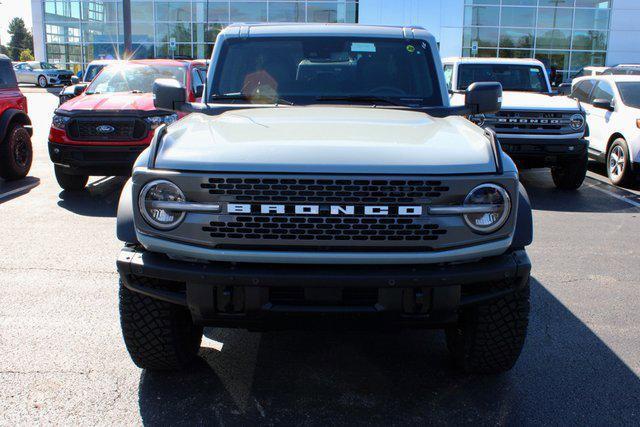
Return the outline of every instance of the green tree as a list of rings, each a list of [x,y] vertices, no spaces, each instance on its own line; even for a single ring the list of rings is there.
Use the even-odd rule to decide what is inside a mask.
[[[3,45],[0,44],[0,54],[6,55],[9,56],[10,54],[10,52],[8,48]]]
[[[8,45],[10,51],[10,55],[14,60],[18,60],[21,52],[26,49],[33,51],[33,39],[32,34],[28,31],[22,18],[15,17],[10,21],[7,32],[12,37]]]
[[[31,61],[35,60],[35,59],[31,50],[29,49],[25,49],[20,52],[19,59],[22,62]]]

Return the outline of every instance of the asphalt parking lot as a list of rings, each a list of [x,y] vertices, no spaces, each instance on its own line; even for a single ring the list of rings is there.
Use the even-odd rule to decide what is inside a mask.
[[[55,181],[46,146],[48,129],[57,98],[45,90],[26,90],[34,129],[35,158],[30,177],[16,183],[0,182],[0,287],[0,424],[267,424],[465,424],[638,425],[640,421],[640,228],[640,190],[619,190],[607,185],[599,167],[594,167],[580,192],[556,191],[546,171],[532,171],[522,174],[534,206],[535,240],[529,251],[533,264],[532,315],[526,347],[515,369],[499,377],[467,376],[457,373],[449,363],[443,336],[439,331],[407,331],[399,333],[324,333],[302,332],[252,333],[233,330],[208,330],[200,361],[191,371],[177,375],[142,372],[132,364],[122,342],[118,318],[115,261],[120,245],[115,236],[115,213],[123,179],[95,179],[83,194],[62,193]]]

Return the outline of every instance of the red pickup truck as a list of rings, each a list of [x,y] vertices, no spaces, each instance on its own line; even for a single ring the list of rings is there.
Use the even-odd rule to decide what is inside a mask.
[[[25,177],[30,169],[33,157],[31,141],[32,131],[31,122],[28,116],[27,102],[26,98],[19,89],[15,74],[10,59],[0,58],[0,178],[11,180],[19,179]]]
[[[69,191],[78,191],[84,189],[90,175],[111,176],[126,176],[130,174],[133,163],[140,153],[149,145],[155,128],[164,123],[169,124],[181,118],[177,114],[158,110],[154,107],[152,89],[154,81],[159,78],[169,78],[176,79],[187,88],[187,98],[195,102],[201,96],[206,75],[206,63],[197,61],[169,60],[135,60],[111,65],[103,69],[80,95],[66,102],[55,111],[49,136],[49,154],[54,165],[56,178],[62,188]]]

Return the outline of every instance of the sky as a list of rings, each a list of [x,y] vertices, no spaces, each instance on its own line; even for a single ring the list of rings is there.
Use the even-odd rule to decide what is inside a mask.
[[[31,2],[30,0],[0,0],[0,41],[3,45],[7,45],[9,41],[9,37],[6,31],[7,31],[9,22],[15,17],[20,17],[24,19],[27,28],[32,29]]]

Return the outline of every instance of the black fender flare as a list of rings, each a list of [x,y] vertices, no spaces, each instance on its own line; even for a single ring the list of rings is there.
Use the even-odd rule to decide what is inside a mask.
[[[132,181],[130,178],[124,186],[120,196],[117,213],[117,237],[120,241],[131,244],[139,244],[135,230],[132,187]]]
[[[4,141],[5,138],[11,124],[14,123],[18,123],[25,126],[31,137],[33,134],[33,130],[31,126],[31,122],[28,116],[24,111],[17,109],[6,109],[0,117],[0,142]]]
[[[532,211],[529,197],[527,192],[523,185],[519,182],[518,197],[518,208],[513,239],[511,245],[511,249],[521,249],[531,244],[533,240],[533,222]]]

